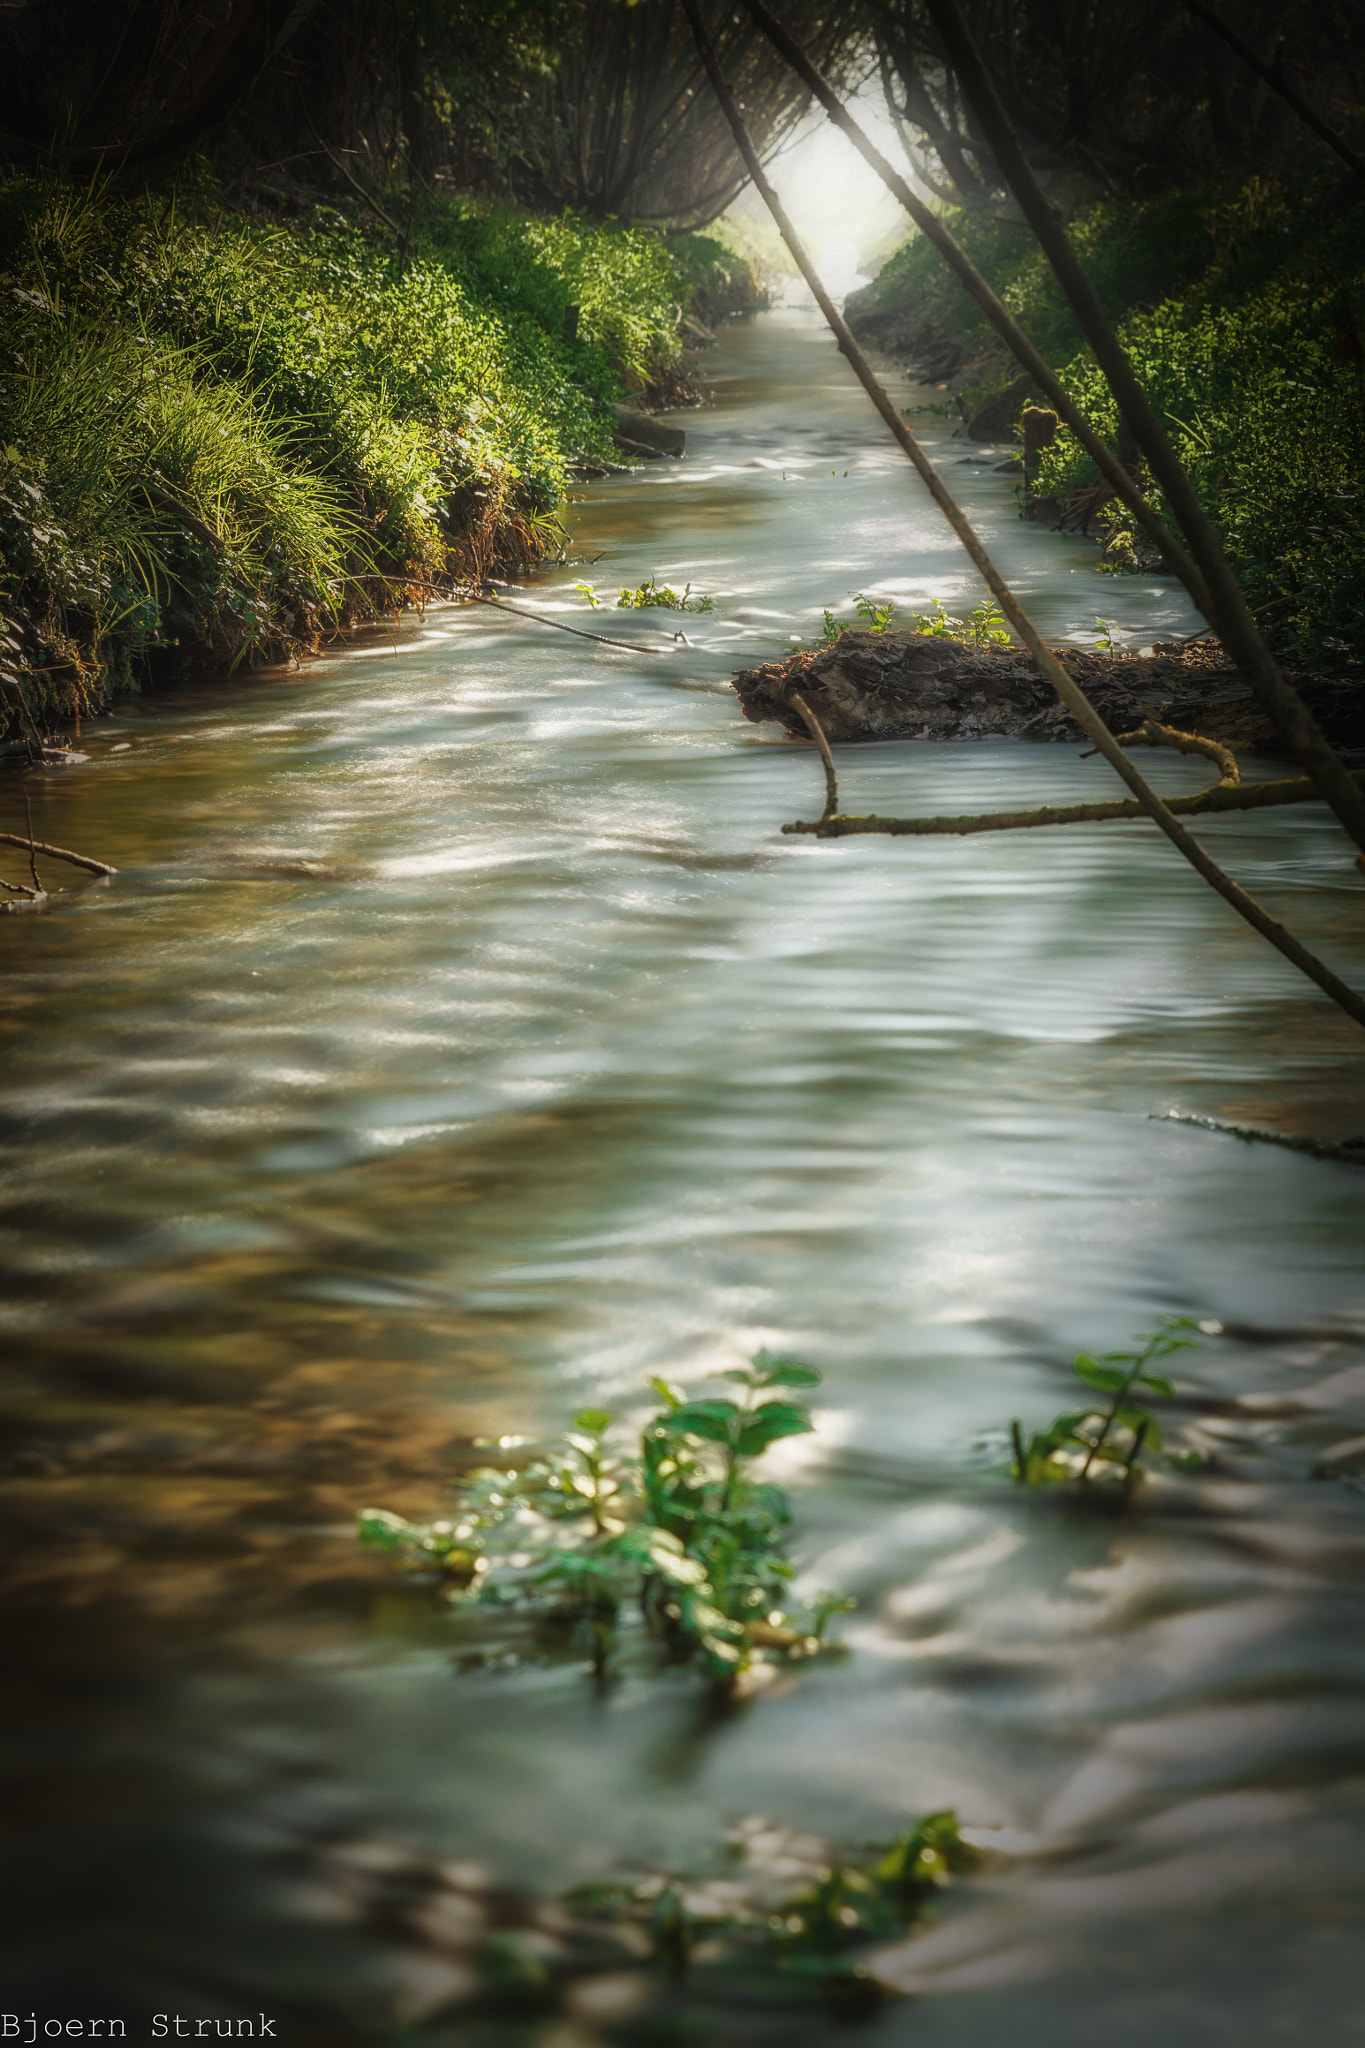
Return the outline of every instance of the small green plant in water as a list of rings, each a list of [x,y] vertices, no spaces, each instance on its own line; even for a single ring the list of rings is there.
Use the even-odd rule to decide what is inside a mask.
[[[977,648],[993,645],[1010,645],[1011,641],[1003,612],[994,598],[989,598],[967,614],[965,637],[969,637]]]
[[[761,1351],[750,1365],[720,1376],[739,1383],[743,1398],[688,1397],[659,1378],[649,1383],[664,1406],[644,1425],[637,1452],[615,1442],[610,1412],[582,1409],[559,1445],[520,1457],[521,1439],[498,1439],[507,1465],[480,1468],[457,1486],[456,1507],[448,1518],[420,1525],[384,1509],[364,1509],[359,1518],[359,1539],[407,1567],[441,1575],[452,1601],[490,1621],[511,1621],[517,1634],[542,1623],[586,1649],[597,1674],[605,1675],[633,1629],[669,1662],[697,1662],[718,1690],[731,1691],[757,1662],[813,1656],[823,1648],[829,1620],[852,1604],[827,1594],[808,1613],[789,1615],[787,1590],[793,1569],[783,1547],[791,1510],[783,1489],[755,1481],[750,1467],[774,1441],[811,1430],[810,1413],[790,1394],[819,1385],[815,1369]]]
[[[869,1947],[901,1938],[929,1914],[940,1891],[977,1865],[980,1855],[962,1839],[954,1811],[927,1815],[891,1845],[846,1852],[756,1818],[741,1823],[729,1842],[729,1869],[722,1878],[659,1872],[631,1881],[594,1883],[568,1895],[564,1903],[614,1923],[634,1922],[649,1941],[654,1960],[677,1990],[690,1983],[701,1994],[713,1973],[717,1983],[770,1981],[770,1995],[798,1989],[847,2018],[870,2016],[888,1995],[862,1965]]]
[[[617,609],[646,608],[663,608],[683,612],[706,613],[715,609],[715,600],[705,593],[693,596],[690,580],[682,594],[665,585],[658,585],[656,576],[652,577],[633,589],[623,588],[616,602]]]
[[[1137,1350],[1107,1354],[1101,1361],[1080,1353],[1072,1368],[1086,1386],[1107,1399],[1057,1417],[1047,1430],[1036,1432],[1026,1441],[1018,1419],[1011,1424],[1014,1457],[1011,1476],[1024,1485],[1064,1483],[1079,1487],[1108,1483],[1130,1488],[1139,1475],[1139,1458],[1162,1450],[1162,1438],[1155,1416],[1138,1402],[1141,1397],[1171,1398],[1173,1390],[1168,1379],[1150,1369],[1154,1363],[1185,1349],[1197,1348],[1197,1340],[1177,1333],[1199,1327],[1191,1317],[1166,1317],[1160,1330],[1137,1340]]]

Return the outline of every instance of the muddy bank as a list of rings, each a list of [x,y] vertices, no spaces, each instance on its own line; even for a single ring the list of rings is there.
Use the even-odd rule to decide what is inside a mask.
[[[819,651],[801,650],[782,661],[737,672],[732,681],[745,716],[756,722],[779,721],[793,737],[809,737],[791,693],[801,694],[833,742],[906,739],[965,740],[1006,737],[1079,743],[1085,736],[1025,651],[1012,646],[982,649],[948,638],[895,631],[879,634],[855,629]],[[1148,656],[1122,656],[1065,646],[1054,650],[1113,731],[1124,732],[1152,715],[1193,732],[1275,756],[1284,751],[1250,689],[1216,643],[1157,646]],[[1293,679],[1332,741],[1348,758],[1365,757],[1365,695],[1354,678],[1296,674]]]

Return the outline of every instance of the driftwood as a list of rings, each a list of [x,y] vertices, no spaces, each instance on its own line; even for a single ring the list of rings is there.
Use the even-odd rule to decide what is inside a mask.
[[[457,601],[468,601],[483,604],[598,643],[630,651],[657,655],[670,653],[671,648],[623,641],[613,637],[570,626],[561,621],[541,615],[510,603],[498,597],[488,597],[472,591],[447,592],[437,585],[410,578],[401,578],[403,588],[416,588]]]
[[[820,752],[826,785],[826,804],[823,816],[827,820],[837,816],[839,808],[839,796],[837,776],[832,754],[824,731],[800,692],[792,692],[791,700],[806,724]]]
[[[830,646],[739,672],[732,681],[745,716],[757,722],[778,721],[798,737],[808,722],[795,701],[798,692],[832,743],[895,739],[956,740],[1019,736],[1036,740],[1079,741],[1088,733],[1083,721],[1060,702],[1054,685],[1027,651],[1018,647],[981,650],[949,637],[894,630],[881,634],[852,628]],[[1067,649],[1056,657],[1114,731],[1136,728],[1153,707],[1134,694],[1134,686],[1169,687],[1178,666],[1163,660],[1122,660],[1081,649]]]
[[[669,648],[621,641],[612,637],[576,628],[509,603],[499,598],[489,598],[473,593],[465,593],[472,601],[488,605],[498,610],[512,613],[598,643],[630,651],[658,654],[669,653]]]
[[[1240,766],[1231,751],[1216,740],[1176,729],[1149,717],[1137,730],[1116,736],[1121,747],[1146,746],[1163,747],[1186,754],[1201,755],[1213,761],[1220,768],[1220,788],[1236,788],[1241,784]]]

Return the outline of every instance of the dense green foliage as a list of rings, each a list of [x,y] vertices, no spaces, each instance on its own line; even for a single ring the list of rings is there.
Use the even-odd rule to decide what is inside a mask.
[[[610,446],[610,402],[676,362],[678,307],[687,287],[661,239],[640,231],[534,218],[460,201],[430,202],[400,245],[324,205],[289,225],[17,179],[0,196],[0,614],[30,624],[28,695],[33,713],[99,697],[144,667],[279,656],[413,588],[475,576],[554,550],[567,463]]]
[[[515,1637],[532,1641],[547,1628],[586,1651],[599,1674],[618,1656],[625,1604],[634,1602],[653,1650],[673,1662],[696,1661],[715,1686],[728,1690],[763,1656],[801,1657],[819,1651],[828,1617],[847,1603],[827,1598],[809,1615],[790,1620],[783,1605],[792,1571],[782,1543],[791,1513],[783,1489],[755,1482],[749,1467],[774,1441],[810,1430],[810,1415],[786,1391],[813,1387],[821,1377],[812,1369],[761,1352],[750,1367],[720,1376],[741,1382],[744,1399],[687,1398],[660,1379],[649,1383],[665,1406],[644,1423],[637,1454],[608,1440],[614,1418],[603,1410],[581,1410],[563,1443],[541,1452],[522,1450],[521,1439],[500,1439],[506,1465],[480,1468],[459,1485],[449,1517],[418,1525],[386,1510],[365,1510],[360,1517],[361,1540],[422,1571],[439,1570],[458,1605],[477,1605],[486,1637],[491,1620],[500,1655],[508,1651],[496,1623],[510,1619]]]
[[[1151,200],[1108,199],[1092,203],[1071,221],[1072,236],[1151,396],[1170,424],[1182,457],[1255,606],[1275,604],[1274,628],[1281,645],[1307,656],[1343,653],[1365,658],[1365,502],[1358,488],[1365,452],[1365,207],[1357,185],[1318,165],[1280,169],[1202,191],[1169,192]],[[1114,404],[1044,261],[1025,229],[1005,221],[958,213],[950,223],[1011,310],[1111,440],[1119,428]],[[876,283],[873,306],[909,305],[932,331],[979,357],[994,341],[979,314],[918,234],[887,263]],[[1042,456],[1039,491],[1055,501],[1073,501],[1098,480],[1093,466],[1065,430]],[[1101,516],[1111,566],[1141,561],[1131,526],[1110,507]],[[980,378],[1013,376],[986,363]]]

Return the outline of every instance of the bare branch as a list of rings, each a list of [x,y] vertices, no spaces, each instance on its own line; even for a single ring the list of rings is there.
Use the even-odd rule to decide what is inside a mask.
[[[1093,801],[1070,806],[1042,807],[1029,810],[919,818],[838,815],[811,822],[800,821],[783,826],[784,833],[831,837],[877,834],[892,836],[966,836],[974,833],[1074,824],[1133,821],[1147,814],[1136,799]],[[1321,801],[1319,792],[1307,777],[1232,786],[1220,784],[1204,791],[1164,799],[1168,810],[1183,815],[1222,815]],[[1365,791],[1365,772],[1356,772],[1356,781]]]
[[[1360,179],[1365,180],[1365,162],[1345,141],[1287,82],[1276,68],[1263,63],[1237,33],[1203,0],[1183,0],[1187,10],[1221,37],[1251,69],[1255,71],[1338,156]]]
[[[0,843],[39,853],[46,857],[63,861],[99,876],[113,875],[119,871],[113,866],[54,845],[7,832],[0,832]]]
[[[825,819],[836,818],[839,808],[839,795],[836,771],[828,740],[816,715],[800,693],[793,690],[789,700],[796,709],[811,733],[820,753],[825,774],[826,792]]]

